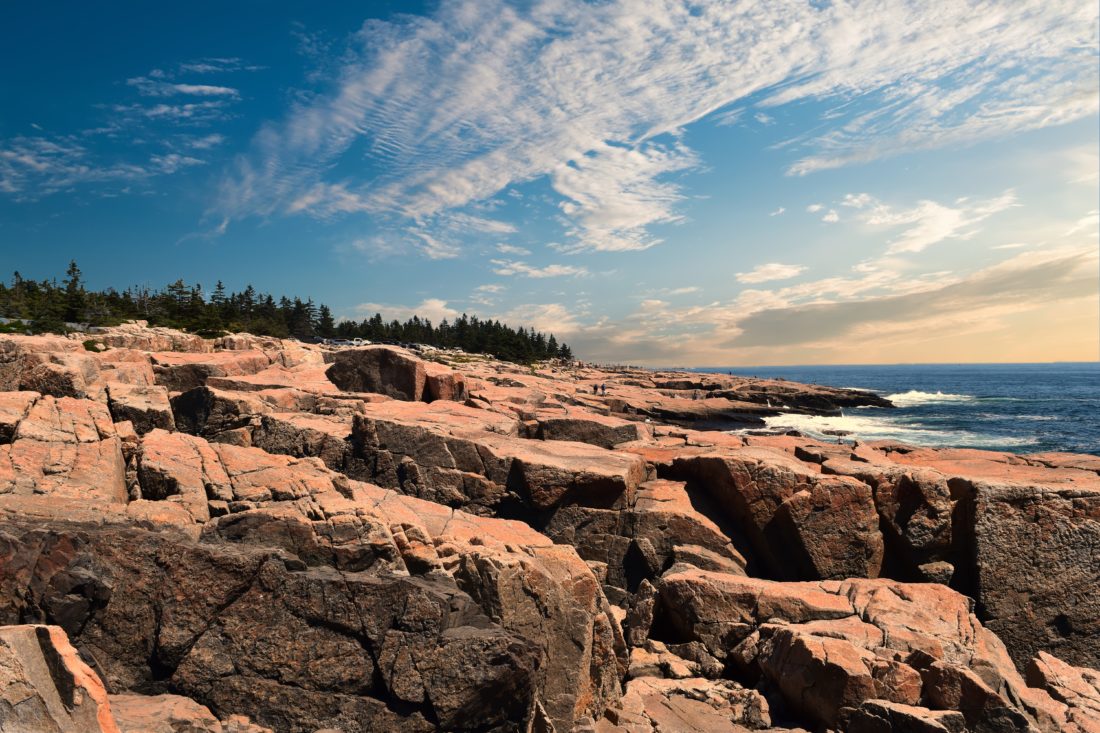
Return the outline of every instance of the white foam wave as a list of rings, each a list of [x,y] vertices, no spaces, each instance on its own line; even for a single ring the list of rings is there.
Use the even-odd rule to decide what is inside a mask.
[[[969,402],[976,399],[969,395],[946,393],[940,391],[932,392],[927,392],[916,390],[910,390],[906,392],[891,394],[885,397],[899,407],[907,407],[925,404],[956,402]]]
[[[795,429],[811,437],[832,442],[839,438],[847,440],[894,440],[911,444],[932,447],[964,446],[978,448],[1006,448],[1010,446],[1024,446],[1036,444],[1037,439],[984,435],[958,430],[931,429],[894,420],[889,418],[858,415],[824,416],[793,414],[782,414],[764,418],[768,429]]]

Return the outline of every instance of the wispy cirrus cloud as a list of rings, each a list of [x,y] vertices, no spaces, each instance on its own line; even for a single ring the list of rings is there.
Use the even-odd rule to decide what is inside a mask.
[[[907,0],[795,5],[777,0],[747,4],[621,1],[593,4],[572,0],[537,0],[519,7],[501,1],[453,0],[441,3],[433,16],[366,22],[334,78],[332,90],[295,105],[282,121],[270,124],[255,138],[253,149],[225,179],[219,206],[232,217],[279,212],[396,213],[418,222],[484,200],[513,185],[545,177],[558,199],[569,241],[561,246],[568,252],[641,250],[661,242],[653,227],[679,220],[685,192],[671,176],[699,167],[698,155],[673,137],[687,125],[713,114],[730,123],[755,99],[758,116],[774,117],[773,108],[808,100],[837,102],[811,132],[790,140],[791,149],[804,152],[789,172],[801,174],[918,149],[957,144],[1068,122],[1097,111],[1097,7],[1072,0],[1030,0],[992,5],[963,0],[933,5]],[[332,180],[330,170],[353,149],[367,151],[382,172]]]
[[[127,79],[127,85],[136,88],[142,96],[165,97],[180,95],[207,97],[239,97],[239,91],[234,88],[216,85],[183,83],[141,76]]]
[[[519,276],[538,279],[557,277],[574,277],[588,275],[588,270],[583,267],[567,265],[552,264],[541,267],[533,266],[521,261],[492,259],[490,263],[494,266],[493,271],[496,275],[507,276]]]
[[[23,136],[0,142],[0,193],[12,195],[17,201],[31,201],[77,186],[91,184],[122,184],[145,180],[155,176],[171,174],[184,168],[202,164],[201,160],[177,153],[155,154],[130,162],[108,162],[101,160],[75,136],[46,137],[42,136],[28,137]]]
[[[207,164],[209,155],[227,140],[224,134],[203,130],[233,117],[232,106],[241,100],[237,88],[216,84],[194,83],[176,78],[179,73],[205,74],[259,69],[234,58],[218,58],[179,65],[176,71],[153,70],[144,75],[127,79],[124,86],[146,100],[94,104],[99,124],[61,134],[51,134],[35,123],[31,126],[37,134],[16,136],[0,142],[0,192],[20,201],[31,201],[82,186],[105,196],[118,195],[120,184],[148,181]],[[202,236],[224,232],[229,218],[223,215],[215,218],[224,223]],[[106,138],[120,144],[113,147],[100,145]]]
[[[178,64],[177,68],[182,73],[205,74],[220,74],[238,72],[252,72],[264,70],[264,66],[249,63],[238,57],[206,57]]]
[[[776,263],[768,263],[759,265],[749,272],[740,272],[736,274],[737,281],[742,283],[753,284],[771,281],[789,279],[795,277],[805,271],[805,266]]]
[[[1008,190],[997,196],[986,199],[959,198],[949,205],[926,199],[911,207],[899,208],[884,203],[867,193],[847,195],[842,204],[857,210],[859,220],[872,227],[886,229],[904,228],[900,234],[890,240],[886,253],[890,255],[921,252],[930,246],[948,240],[965,240],[973,238],[979,231],[977,225],[990,217],[1019,205],[1014,190]]]

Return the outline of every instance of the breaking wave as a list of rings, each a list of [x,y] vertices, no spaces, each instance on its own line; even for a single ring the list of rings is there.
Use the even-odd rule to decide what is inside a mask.
[[[916,390],[886,395],[886,398],[898,407],[908,407],[926,404],[956,402],[970,402],[975,400],[973,396],[940,392],[927,392]]]
[[[964,446],[979,448],[1002,448],[1008,446],[1024,446],[1035,445],[1038,441],[1033,438],[985,435],[968,431],[925,427],[886,417],[857,415],[827,416],[792,414],[782,414],[765,418],[766,426],[769,430],[793,429],[811,437],[828,441],[857,439],[862,441],[879,440],[890,440],[931,447]]]

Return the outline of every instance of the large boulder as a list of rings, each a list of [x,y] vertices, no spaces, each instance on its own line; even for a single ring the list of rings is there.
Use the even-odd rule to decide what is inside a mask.
[[[801,462],[778,451],[759,448],[744,448],[718,452],[675,455],[661,470],[662,475],[681,480],[710,495],[747,541],[750,563],[755,559],[760,565],[754,571],[782,579],[816,579],[877,576],[882,568],[883,542],[871,488],[852,478],[823,475]]]
[[[607,508],[587,506],[582,503],[570,503],[559,508],[543,529],[555,541],[573,545],[584,559],[606,565],[605,582],[610,586],[633,593],[643,580],[653,580],[675,563],[680,562],[708,569],[744,574],[745,561],[718,525],[694,508],[684,483],[659,479],[639,484],[635,492],[626,494],[618,507]]]
[[[15,431],[19,424],[26,416],[32,405],[36,402],[40,395],[34,392],[25,391],[17,392],[0,392],[0,444],[10,443],[14,439]]]
[[[112,715],[107,693],[98,676],[80,657],[60,627],[40,625],[0,626],[0,730],[16,733],[120,733]]]
[[[465,382],[462,375],[439,364],[424,361],[402,349],[384,346],[370,346],[362,348],[343,350],[332,355],[332,363],[326,372],[327,378],[342,391],[379,393],[403,401],[425,401],[446,400],[461,401],[466,398]]]
[[[151,356],[157,384],[165,386],[170,392],[182,392],[204,385],[210,377],[221,377],[254,374],[271,366],[271,359],[261,351],[225,351],[209,353],[156,353]]]
[[[975,562],[970,571],[984,623],[1004,640],[1020,668],[1041,651],[1048,651],[1075,665],[1100,668],[1100,594],[1091,591],[1100,586],[1100,486],[1036,486],[974,480],[954,480],[967,508],[965,526]]]
[[[86,397],[88,385],[96,376],[96,362],[91,356],[81,353],[79,343],[57,336],[27,336],[6,334],[0,336],[0,391],[28,390],[59,397]]]
[[[139,436],[157,428],[170,431],[175,430],[175,423],[167,389],[162,386],[142,386],[115,382],[107,385],[108,406],[115,421],[130,421]]]
[[[536,414],[537,426],[536,437],[545,440],[561,440],[587,443],[609,449],[613,448],[617,444],[652,438],[652,431],[645,423],[591,413],[579,410],[543,410]]]

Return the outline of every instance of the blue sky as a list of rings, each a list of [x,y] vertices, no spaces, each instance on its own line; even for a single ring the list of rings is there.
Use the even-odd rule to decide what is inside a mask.
[[[211,3],[5,4],[0,18],[0,270],[37,278],[57,275],[76,257],[92,286],[161,285],[176,278],[314,297],[343,317],[480,314],[554,331],[583,358],[649,364],[768,364],[1096,359],[1098,350],[1098,16],[1095,2],[720,2],[531,0],[515,3],[458,0],[438,3]]]

